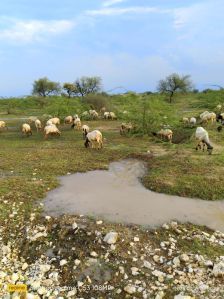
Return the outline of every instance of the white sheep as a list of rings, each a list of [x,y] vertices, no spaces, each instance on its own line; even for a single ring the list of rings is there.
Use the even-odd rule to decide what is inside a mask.
[[[67,116],[66,118],[65,116],[64,123],[65,124],[72,124],[72,123],[74,119],[72,116]]]
[[[216,110],[220,111],[222,109],[222,105],[220,104],[219,103],[216,107]]]
[[[117,119],[117,118],[114,112],[104,112],[104,118],[107,119],[111,119],[112,120]]]
[[[61,134],[61,133],[57,127],[56,125],[52,124],[48,125],[46,125],[44,129],[44,134],[45,132],[44,138],[47,139],[49,135],[55,135],[60,136]]]
[[[109,119],[110,113],[111,112],[104,112],[104,119]]]
[[[130,130],[134,129],[133,128],[133,125],[130,123],[122,123],[120,127],[120,134],[122,135],[126,133],[127,131],[127,133],[131,131]]]
[[[8,128],[5,121],[0,121],[0,129],[6,128],[7,130]]]
[[[26,123],[25,122],[22,126],[22,134],[27,136],[28,137],[30,135],[32,135],[32,131],[30,125]]]
[[[60,125],[60,119],[58,117],[54,117],[54,118],[49,119],[46,124],[47,125],[53,124],[56,125]]]
[[[94,119],[98,118],[99,115],[98,114],[95,110],[89,110],[89,113],[92,119]]]
[[[38,119],[35,120],[35,125],[37,132],[42,129],[42,125],[40,120]]]
[[[207,146],[207,150],[209,154],[211,154],[213,149],[213,148],[210,142],[208,132],[202,127],[197,127],[195,134],[195,137],[197,141],[196,150],[201,149],[204,151],[205,145]]]
[[[110,113],[109,118],[113,120],[116,119],[117,119],[117,118],[114,112],[108,112]]]
[[[185,117],[184,118],[183,116],[182,121],[184,124],[188,124],[189,122],[189,118]]]
[[[88,134],[90,130],[89,126],[85,125],[82,126],[83,137],[85,140],[86,135]]]
[[[95,131],[90,132],[86,135],[86,139],[84,144],[87,149],[91,144],[92,149],[93,148],[97,148],[99,149],[103,147],[103,140],[102,133],[98,130],[93,130]]]
[[[80,118],[76,117],[78,118],[75,118],[74,122],[73,120],[73,125],[70,127],[75,128],[76,126],[77,130],[81,130],[81,122]]]
[[[195,117],[191,117],[189,122],[190,122],[191,125],[196,125],[197,121]]]
[[[162,129],[156,133],[155,132],[151,133],[155,136],[157,136],[161,138],[161,139],[165,139],[169,141],[170,143],[172,142],[173,134],[172,130],[168,129]]]
[[[202,121],[202,123],[208,123],[210,120],[212,124],[214,122],[216,121],[216,114],[214,112],[210,112],[207,111],[203,112],[201,115],[200,113],[200,117]]]

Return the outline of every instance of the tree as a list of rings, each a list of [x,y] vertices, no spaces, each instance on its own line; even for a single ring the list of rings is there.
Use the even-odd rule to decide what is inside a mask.
[[[51,94],[58,94],[60,91],[61,90],[60,83],[52,81],[51,81],[46,77],[45,77],[34,81],[33,85],[33,89],[32,93],[35,94],[45,97]]]
[[[75,84],[71,83],[64,83],[63,85],[63,89],[67,92],[69,99],[73,94],[78,93],[78,91]]]
[[[75,82],[75,86],[77,90],[78,95],[79,94],[83,97],[88,94],[92,93],[96,93],[100,91],[101,89],[101,81],[102,81],[100,77],[81,77],[81,78],[76,80]]]
[[[169,100],[170,104],[172,102],[172,98],[174,94],[174,93],[179,91],[182,92],[186,92],[191,90],[192,88],[192,83],[190,79],[190,76],[188,75],[181,76],[175,73],[168,76],[163,80],[160,80],[158,84],[157,90],[162,93],[168,93],[169,95]]]

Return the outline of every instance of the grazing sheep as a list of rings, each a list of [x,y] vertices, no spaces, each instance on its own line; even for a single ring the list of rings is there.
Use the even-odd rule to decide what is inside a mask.
[[[93,119],[97,119],[99,117],[98,113],[94,110],[89,110],[90,117]]]
[[[219,111],[222,109],[222,105],[220,104],[219,103],[216,107],[216,110]]]
[[[110,112],[110,117],[109,118],[113,120],[116,119],[117,119],[117,118],[114,112]]]
[[[35,125],[37,132],[42,129],[41,121],[38,119],[35,120]]]
[[[66,118],[65,116],[64,123],[65,124],[72,124],[72,123],[74,119],[72,116],[67,116]]]
[[[73,116],[73,120],[77,119],[78,118],[79,118],[78,114],[76,114]]]
[[[218,121],[223,122],[224,120],[224,113],[219,113],[221,114],[217,114],[216,119],[217,122],[220,122]]]
[[[53,135],[60,136],[61,134],[61,133],[57,127],[56,125],[52,124],[50,125],[46,125],[44,129],[44,134],[45,132],[44,138],[47,139],[49,135]]]
[[[75,118],[71,127],[71,128],[75,128],[75,127],[79,130],[81,130],[81,122],[80,118],[76,117],[78,118]]]
[[[0,129],[6,128],[8,131],[8,128],[5,121],[0,121]]]
[[[165,139],[169,141],[171,144],[172,140],[173,134],[172,130],[168,129],[162,129],[156,133],[154,132],[151,133],[155,136],[156,136],[160,137],[162,140]]]
[[[83,135],[83,139],[85,139],[87,134],[88,134],[90,130],[89,126],[85,125],[83,125],[82,128]]]
[[[104,119],[109,119],[110,113],[111,112],[104,112]]]
[[[185,117],[184,118],[183,116],[182,121],[184,124],[188,124],[189,122],[189,118]]]
[[[197,127],[195,134],[195,137],[197,141],[196,150],[201,149],[204,151],[205,146],[207,146],[207,150],[209,154],[211,154],[213,149],[212,145],[210,143],[208,132],[202,127]]]
[[[117,119],[117,118],[114,112],[104,112],[104,118],[107,119],[111,119],[112,120]]]
[[[200,113],[200,117],[202,121],[202,123],[209,123],[207,122],[211,121],[211,123],[215,122],[216,118],[216,114],[214,112],[210,112],[207,111],[203,112],[201,115]]]
[[[26,123],[25,122],[22,126],[22,134],[27,136],[28,137],[30,135],[32,135],[32,131],[30,125]]]
[[[37,118],[38,117],[32,116],[31,115],[28,119],[28,123],[30,124],[34,123]]]
[[[56,117],[49,119],[46,124],[47,125],[53,124],[56,125],[60,125],[60,119]]]
[[[86,135],[86,139],[84,144],[87,149],[91,144],[92,149],[93,148],[97,148],[99,149],[103,147],[102,134],[99,130],[95,130],[91,132],[90,132]]]
[[[190,124],[192,125],[196,125],[197,121],[195,117],[191,117],[190,120]]]
[[[122,123],[120,127],[120,134],[122,135],[126,133],[127,131],[127,133],[131,131],[130,130],[134,129],[133,128],[133,125],[129,123]]]

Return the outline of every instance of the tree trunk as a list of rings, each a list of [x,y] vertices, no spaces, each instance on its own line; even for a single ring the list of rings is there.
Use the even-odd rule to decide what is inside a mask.
[[[172,98],[174,93],[173,90],[170,94],[169,102],[172,103]]]

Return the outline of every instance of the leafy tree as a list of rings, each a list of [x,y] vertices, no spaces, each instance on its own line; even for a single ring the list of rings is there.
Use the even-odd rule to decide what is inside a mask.
[[[63,88],[66,92],[69,98],[74,94],[78,93],[78,91],[75,84],[71,83],[64,83],[63,86]]]
[[[88,94],[92,93],[96,93],[100,91],[101,89],[101,81],[102,81],[100,77],[81,77],[75,81],[75,86],[77,90],[77,93],[83,97]]]
[[[32,93],[35,94],[45,97],[51,94],[58,94],[60,91],[61,90],[60,83],[52,81],[51,81],[46,77],[45,77],[34,81],[33,85],[33,89]]]
[[[192,88],[192,83],[190,79],[190,76],[188,75],[181,76],[175,73],[168,76],[163,80],[160,80],[158,84],[157,90],[162,93],[166,93],[169,94],[169,101],[171,104],[174,93],[179,91],[182,92],[186,92],[191,90]]]

